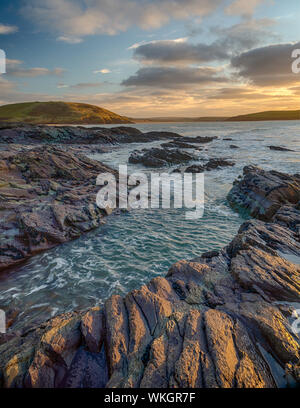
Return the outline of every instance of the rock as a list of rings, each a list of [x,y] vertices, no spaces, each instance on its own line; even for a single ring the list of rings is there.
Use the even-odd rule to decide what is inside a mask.
[[[129,163],[137,164],[141,164],[147,167],[162,167],[175,164],[185,163],[195,159],[195,156],[183,151],[176,149],[170,149],[153,148],[149,149],[144,149],[140,151],[135,150],[131,154],[129,158]]]
[[[194,145],[177,140],[173,140],[173,141],[161,144],[161,147],[168,148],[185,148],[199,150],[203,150],[195,145]]]
[[[256,218],[267,221],[271,220],[275,213],[285,204],[296,204],[300,199],[300,175],[289,175],[275,171],[266,171],[253,166],[246,166],[243,171],[245,175],[241,181],[237,181],[229,193],[227,198],[231,206],[238,210],[243,211]]]
[[[99,387],[210,388],[273,388],[299,384],[300,351],[299,338],[291,329],[293,302],[298,301],[300,293],[300,266],[287,258],[300,255],[300,240],[296,230],[300,219],[300,204],[290,204],[292,194],[287,194],[286,198],[282,195],[281,206],[268,223],[260,220],[250,220],[244,223],[231,243],[220,251],[210,251],[195,259],[179,261],[172,266],[165,277],[156,277],[147,284],[123,297],[115,295],[108,299],[103,308],[93,308],[84,312],[68,313],[54,318],[34,329],[3,339],[4,343],[0,347],[0,386],[7,388]],[[259,181],[256,185],[262,188],[262,176],[268,182],[280,179],[282,188],[286,188],[283,181],[294,180],[294,176],[282,175],[272,172],[247,168],[241,183],[259,173]]]
[[[202,165],[193,165],[188,167],[185,171],[188,173],[200,173],[205,171],[209,171],[223,167],[231,167],[235,165],[233,162],[223,159],[210,159],[206,164]]]
[[[187,142],[181,135],[171,132],[160,131],[144,133],[137,129],[129,126],[122,126],[107,128],[95,126],[96,127],[87,128],[80,126],[51,126],[41,125],[19,124],[7,124],[1,123],[0,128],[0,144],[20,144],[24,145],[37,144],[68,144],[66,145],[83,144],[87,145],[98,144],[113,145],[123,143],[145,143],[160,140],[172,140],[180,138],[181,142]],[[199,137],[194,139],[190,138],[193,143],[206,143],[214,138],[203,138]]]
[[[199,136],[195,137],[181,136],[180,139],[181,142],[190,143],[195,143],[204,144],[212,142],[214,140],[219,139],[215,136],[209,137],[205,137]]]
[[[269,146],[269,147],[271,150],[280,151],[294,152],[293,150],[285,148],[278,146]]]
[[[201,165],[193,164],[195,165],[192,165],[186,168],[185,171],[187,173],[203,173],[205,170],[205,166]]]
[[[231,149],[238,149],[239,147],[235,145],[233,145],[233,144],[229,146]]]
[[[96,186],[96,178],[98,174],[105,172],[116,174],[114,170],[98,162],[91,160],[84,156],[71,154],[55,147],[43,146],[23,151],[8,150],[0,153],[0,232],[1,236],[0,245],[0,269],[6,268],[27,258],[38,252],[48,249],[77,237],[84,233],[101,225],[106,214],[104,210],[99,209],[96,204],[96,195],[100,188]]]
[[[216,169],[220,167],[231,167],[235,165],[236,164],[232,162],[225,159],[219,158],[213,158],[209,160],[209,161],[205,166],[205,170],[210,171],[214,169]]]

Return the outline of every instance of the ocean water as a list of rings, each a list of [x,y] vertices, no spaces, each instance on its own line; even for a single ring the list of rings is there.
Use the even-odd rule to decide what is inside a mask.
[[[244,219],[233,211],[226,202],[226,196],[232,186],[233,181],[241,174],[244,166],[250,164],[290,173],[300,172],[300,121],[276,122],[149,124],[132,125],[144,131],[157,130],[171,131],[187,136],[217,136],[218,139],[202,146],[204,150],[198,153],[195,163],[218,157],[227,158],[235,162],[235,166],[205,173],[205,208],[203,217],[195,220],[186,220],[185,215],[186,209],[156,209],[136,210],[108,217],[105,225],[73,241],[36,256],[14,269],[2,272],[0,276],[0,308],[15,315],[14,329],[29,327],[59,313],[71,310],[87,308],[104,302],[112,294],[124,295],[129,291],[140,286],[156,276],[165,275],[172,264],[181,259],[190,259],[200,255],[206,251],[221,248],[230,242]],[[115,147],[109,152],[89,156],[117,169],[119,164],[126,164],[131,151],[152,146],[159,146],[162,141],[149,144],[133,144]],[[296,152],[282,152],[269,150],[268,145],[284,146]],[[144,169],[138,165],[129,165],[129,172]],[[240,149],[229,149],[231,144],[237,145]],[[224,138],[232,138],[225,142]]]

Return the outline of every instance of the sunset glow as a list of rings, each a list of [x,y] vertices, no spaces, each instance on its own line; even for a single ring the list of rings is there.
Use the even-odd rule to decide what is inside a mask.
[[[0,104],[30,101],[58,100],[83,102],[97,105],[124,115],[135,117],[168,116],[226,116],[268,110],[290,110],[299,108],[300,75],[291,71],[293,49],[300,49],[299,34],[300,13],[298,0],[290,0],[287,13],[284,3],[278,0],[235,0],[227,1],[189,0],[184,2],[167,0],[157,1],[118,0],[112,3],[100,0],[89,0],[85,2],[68,0],[39,2],[35,0],[24,2],[16,0],[1,4],[0,33],[0,46],[7,54],[7,73],[0,75]]]

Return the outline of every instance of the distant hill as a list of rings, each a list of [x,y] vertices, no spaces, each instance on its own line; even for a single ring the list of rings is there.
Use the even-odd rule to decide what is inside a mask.
[[[300,110],[296,110],[292,111],[268,111],[250,114],[236,116],[228,118],[227,121],[261,121],[282,120],[300,120]]]
[[[294,111],[268,111],[250,114],[240,115],[232,117],[174,117],[159,117],[141,118],[137,118],[131,119],[136,123],[151,123],[170,122],[168,123],[177,122],[211,122],[234,121],[261,121],[284,120],[300,120],[300,110],[296,110]]]
[[[110,124],[133,123],[130,119],[124,116],[121,116],[107,110],[94,105],[80,103],[64,102],[31,102],[29,103],[24,103],[12,104],[0,106],[0,121],[7,122],[23,122],[37,124]]]
[[[213,122],[224,121],[229,117],[155,117],[149,118],[137,118],[131,119],[136,123],[155,123],[167,122],[171,123],[176,122]]]

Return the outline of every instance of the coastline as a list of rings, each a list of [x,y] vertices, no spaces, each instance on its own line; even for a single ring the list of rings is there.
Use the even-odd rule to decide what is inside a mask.
[[[299,235],[299,219],[300,181],[298,177],[260,170],[254,167],[245,167],[243,178],[235,183],[228,197],[233,207],[247,211],[260,220],[251,220],[244,223],[235,238],[223,250],[210,252],[190,261],[180,261],[171,267],[165,278],[157,277],[148,284],[129,293],[125,298],[115,295],[108,299],[103,307],[60,315],[22,334],[10,332],[1,336],[0,356],[0,368],[3,387],[141,387],[222,387],[260,387],[267,388],[293,386],[299,381],[299,344],[291,331],[289,322],[293,311],[292,305],[299,299],[300,289],[298,285],[300,269],[291,259],[297,260],[300,252]],[[49,147],[30,147],[30,152],[40,148],[47,152]],[[151,137],[169,137],[167,133],[156,134]]]

